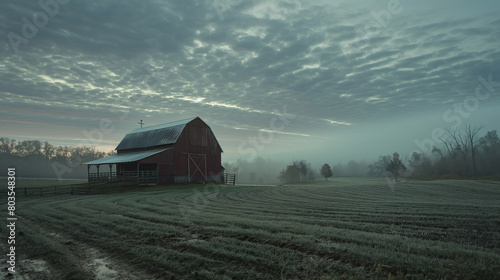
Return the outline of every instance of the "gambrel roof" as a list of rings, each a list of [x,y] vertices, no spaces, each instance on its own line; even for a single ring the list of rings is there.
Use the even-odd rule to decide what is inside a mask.
[[[130,149],[145,148],[176,143],[179,137],[187,124],[197,118],[190,118],[188,119],[182,120],[163,124],[154,126],[136,129],[127,134],[118,145],[115,150],[125,150]]]
[[[177,121],[158,125],[136,129],[125,135],[125,136],[121,141],[116,148],[117,151],[124,150],[148,148],[166,145],[175,144],[184,130],[187,124],[197,119],[206,125],[206,123],[198,117],[186,119]],[[219,142],[215,139],[218,147],[220,148]],[[207,124],[209,131],[213,134],[213,133]]]

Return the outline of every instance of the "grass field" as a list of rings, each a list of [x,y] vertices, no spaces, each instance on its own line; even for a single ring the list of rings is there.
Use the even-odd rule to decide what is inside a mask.
[[[17,268],[26,279],[492,279],[500,279],[500,183],[492,181],[409,181],[396,185],[394,192],[386,185],[385,180],[341,178],[304,185],[240,187],[236,186],[196,185],[150,188],[106,195],[64,195],[37,197],[17,196],[17,252],[20,256]],[[3,241],[8,234],[6,227],[0,227]],[[6,250],[6,244],[2,244],[2,250]]]

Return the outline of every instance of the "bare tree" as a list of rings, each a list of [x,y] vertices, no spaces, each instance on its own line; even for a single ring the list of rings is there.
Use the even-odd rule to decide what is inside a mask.
[[[476,128],[472,128],[472,126],[471,125],[467,125],[465,129],[466,138],[471,152],[471,159],[475,176],[477,176],[476,157],[476,152],[481,143],[477,137],[476,137],[479,132],[482,128],[483,127]]]
[[[448,157],[444,157],[443,154],[440,149],[437,148],[432,150],[435,151],[439,153],[444,161],[447,161],[448,158],[451,158],[455,167],[457,171],[459,170],[459,166],[457,156],[457,152],[458,148],[456,147],[454,142],[451,139],[447,138],[440,138],[441,141],[444,145],[448,153]]]
[[[432,153],[434,154],[435,153],[439,154],[442,160],[443,159],[445,158],[441,150],[442,149],[440,149],[437,147],[433,145],[431,152]]]
[[[447,150],[449,155],[453,160],[458,171],[460,169],[460,165],[458,163],[458,158],[463,166],[463,175],[466,176],[468,172],[468,163],[467,158],[469,153],[470,147],[466,137],[460,132],[458,128],[453,131],[447,130],[448,134],[448,138],[440,138]]]

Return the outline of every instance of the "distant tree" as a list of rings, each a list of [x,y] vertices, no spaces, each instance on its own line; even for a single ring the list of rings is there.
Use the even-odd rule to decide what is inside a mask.
[[[301,182],[308,179],[313,181],[315,176],[313,171],[310,167],[310,164],[303,160],[298,161],[293,161],[291,165],[289,165],[284,169],[280,173],[278,177],[279,180],[286,183],[292,183]]]
[[[309,164],[304,159],[299,161],[295,161],[280,172],[278,178],[281,182],[288,183],[295,183],[303,181],[305,179],[314,179],[314,173],[311,169]]]
[[[6,153],[4,154],[14,155],[16,144],[17,146],[16,140],[3,137],[1,138],[0,139],[0,153]]]
[[[292,165],[288,165],[286,168],[281,171],[279,177],[278,175],[278,179],[282,182],[287,183],[296,183],[300,181],[300,172],[298,166],[297,166],[293,164]]]
[[[300,176],[300,181],[303,181],[306,177],[308,173],[309,167],[306,161],[304,160],[300,160],[302,161],[294,162],[294,165],[298,167]]]
[[[414,174],[424,175],[429,174],[432,166],[432,163],[428,157],[423,153],[413,152],[409,160],[409,164],[410,168]]]
[[[398,178],[402,176],[407,169],[401,160],[399,155],[396,151],[393,155],[393,159],[390,162],[386,169],[388,172],[392,173],[396,181],[397,182],[398,182]]]
[[[482,171],[482,175],[492,175],[500,173],[500,138],[498,135],[496,130],[492,130],[487,132],[485,136],[484,136],[479,139],[480,145],[480,160],[479,160]]]
[[[43,155],[48,159],[52,159],[55,153],[55,147],[46,141],[42,143]]]
[[[493,131],[488,131],[485,136],[481,137],[479,141],[480,141],[482,148],[487,150],[489,152],[493,152],[495,153],[500,152],[500,138],[498,135],[496,130],[491,130]]]
[[[460,131],[457,127],[455,130],[447,130],[447,136],[440,138],[448,153],[447,157],[452,159],[455,166],[456,167],[450,170],[458,175],[465,176],[473,175],[477,176],[478,174],[476,159],[479,149],[482,143],[478,135],[479,131],[483,128],[474,128],[470,125],[466,125],[464,129]],[[469,167],[472,167],[472,173],[471,171]]]
[[[386,156],[379,156],[379,157],[378,161],[377,161],[372,164],[368,165],[368,170],[369,168],[368,174],[369,176],[378,177],[383,177],[387,171],[387,166],[390,164],[391,158],[390,154]]]
[[[327,180],[327,179],[333,176],[333,173],[331,167],[326,163],[322,166],[321,170],[321,174],[325,179],[326,182]]]
[[[57,160],[62,161],[66,159],[70,156],[69,148],[66,146],[59,146],[55,149],[54,154],[54,158]]]

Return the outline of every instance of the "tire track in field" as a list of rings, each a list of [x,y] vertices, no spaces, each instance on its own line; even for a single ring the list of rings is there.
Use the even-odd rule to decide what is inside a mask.
[[[65,257],[64,262],[70,264],[75,264],[84,274],[92,275],[94,280],[123,280],[153,279],[155,278],[145,275],[139,276],[104,254],[103,252],[93,247],[72,238],[65,234],[51,228],[45,227],[35,221],[25,217],[22,218],[30,222],[26,223],[23,223],[23,227],[34,231],[62,247]],[[49,278],[54,278],[50,271],[46,273]],[[45,259],[50,263],[51,259]]]

